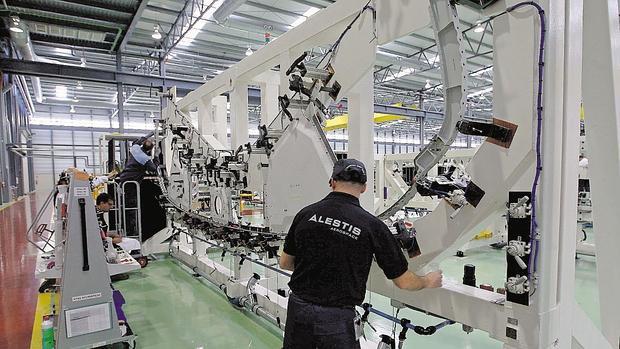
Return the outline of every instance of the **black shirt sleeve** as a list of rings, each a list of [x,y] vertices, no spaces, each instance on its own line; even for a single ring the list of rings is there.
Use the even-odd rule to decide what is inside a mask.
[[[377,263],[388,279],[394,279],[404,274],[408,269],[408,263],[398,243],[387,226],[382,222],[378,222],[375,225],[375,231],[372,232],[372,238],[373,250]]]
[[[293,256],[297,255],[297,251],[295,243],[295,231],[302,215],[302,211],[300,211],[294,218],[290,228],[285,239],[283,250],[286,254]]]

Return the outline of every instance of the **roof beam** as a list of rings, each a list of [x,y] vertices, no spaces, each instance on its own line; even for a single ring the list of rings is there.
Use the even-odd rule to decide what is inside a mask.
[[[211,7],[214,1],[207,5],[204,4],[203,0],[188,0],[176,19],[170,30],[161,42],[161,46],[164,51],[162,58],[165,58],[187,34]]]
[[[31,32],[30,37],[33,42],[40,42],[57,43],[69,45],[73,46],[88,47],[100,49],[110,49],[113,43],[107,42],[103,42],[89,41],[80,39],[65,37],[54,36],[42,34],[35,32]]]
[[[62,14],[49,12],[37,9],[32,9],[13,6],[9,6],[7,10],[0,11],[1,16],[8,16],[8,13],[13,14],[17,14],[21,18],[27,20],[39,21],[41,22],[68,26],[110,32],[112,32],[108,29],[114,29],[114,31],[124,28],[126,26],[112,21],[101,20],[97,20],[89,18],[84,18]]]
[[[151,75],[147,75],[125,72],[87,68],[49,63],[28,61],[13,59],[4,59],[0,61],[0,70],[9,73],[24,75],[48,77],[64,79],[85,81],[114,84],[120,82],[126,85],[131,86],[149,87],[158,89],[167,88],[174,86],[181,90],[194,90],[201,86],[202,82],[173,78],[167,78]]]
[[[159,12],[174,16],[178,16],[179,15],[179,11],[171,9],[169,9],[149,4],[148,6],[147,4],[147,9],[155,12]]]
[[[73,16],[80,18],[89,18],[126,24],[130,23],[131,15],[123,12],[118,12],[111,10],[96,8],[59,1],[51,2],[39,0],[6,0],[7,5],[24,8],[32,9]]]
[[[113,10],[119,12],[130,13],[134,13],[137,7],[131,4],[116,1],[102,0],[62,0],[62,1],[70,3],[76,4],[93,7],[108,9]]]
[[[125,47],[137,24],[140,20],[144,11],[148,4],[149,0],[140,0],[140,3],[138,7],[135,11],[129,25],[123,34],[121,42],[116,47],[112,47],[114,51],[122,51]]]

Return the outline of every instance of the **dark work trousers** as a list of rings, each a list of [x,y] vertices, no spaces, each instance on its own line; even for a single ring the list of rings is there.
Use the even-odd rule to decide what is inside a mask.
[[[352,307],[343,308],[322,306],[307,302],[291,293],[288,303],[284,342],[284,349],[360,349],[359,341],[355,339],[354,319],[356,315],[354,308]]]

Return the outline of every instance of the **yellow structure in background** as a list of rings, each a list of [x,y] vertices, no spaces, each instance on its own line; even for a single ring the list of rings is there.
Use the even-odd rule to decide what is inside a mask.
[[[327,120],[324,127],[324,131],[328,131],[347,128],[348,124],[348,114],[343,114]],[[380,123],[399,120],[403,119],[405,117],[391,114],[374,113],[374,123]]]
[[[473,238],[472,240],[482,240],[491,239],[493,236],[493,232],[490,230],[484,230]]]

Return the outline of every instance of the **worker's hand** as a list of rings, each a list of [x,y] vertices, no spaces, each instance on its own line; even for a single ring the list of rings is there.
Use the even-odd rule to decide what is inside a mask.
[[[441,270],[431,272],[427,274],[423,277],[424,279],[425,288],[438,288],[442,286],[443,275]]]

